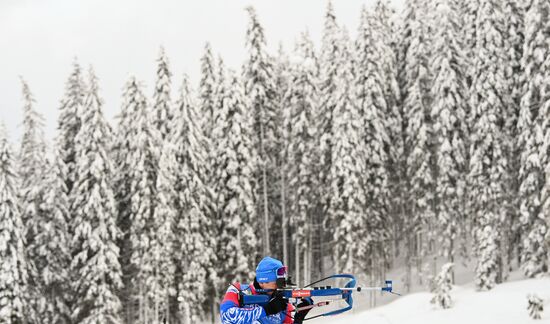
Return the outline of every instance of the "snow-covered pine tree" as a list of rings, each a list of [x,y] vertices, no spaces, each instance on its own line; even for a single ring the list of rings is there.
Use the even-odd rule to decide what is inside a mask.
[[[452,308],[452,302],[451,297],[449,293],[452,290],[453,276],[452,272],[454,265],[453,263],[447,263],[442,266],[440,273],[436,276],[434,280],[434,284],[435,288],[434,295],[430,302],[437,305],[437,307],[444,309]]]
[[[437,165],[436,192],[437,230],[441,245],[440,252],[448,261],[452,263],[458,246],[457,241],[461,232],[467,230],[464,226],[466,222],[464,201],[467,162],[466,157],[466,148],[468,136],[466,121],[467,103],[468,99],[465,76],[465,55],[460,33],[458,4],[457,0],[437,0],[434,9],[435,34],[433,40],[433,49],[432,68],[434,79],[431,94],[433,100],[431,114],[434,125],[436,167]]]
[[[331,1],[329,1],[327,7],[324,24],[321,49],[319,59],[320,70],[319,79],[319,108],[316,117],[317,123],[317,138],[319,149],[319,186],[318,192],[319,202],[316,209],[320,219],[323,220],[323,226],[331,226],[335,224],[328,224],[329,219],[328,212],[330,207],[331,193],[330,175],[331,171],[333,138],[332,127],[334,115],[334,111],[337,101],[335,94],[337,88],[339,84],[337,80],[337,73],[340,68],[341,42],[340,36],[340,31]],[[319,251],[321,255],[327,255],[332,247],[327,242],[333,241],[329,231],[323,231],[325,235],[321,239],[321,243],[319,246]],[[324,276],[325,266],[321,257],[321,276]]]
[[[153,96],[152,119],[153,124],[160,133],[162,140],[164,140],[171,132],[170,127],[173,117],[173,110],[170,93],[171,91],[171,80],[172,74],[169,67],[169,61],[165,51],[164,47],[161,47],[159,52],[156,78],[155,88]]]
[[[44,197],[46,188],[45,177],[48,165],[46,158],[46,147],[43,130],[44,124],[44,118],[34,108],[34,98],[27,83],[22,78],[22,91],[24,104],[23,109],[23,134],[18,159],[18,172],[20,184],[19,200],[26,244],[26,250],[29,280],[29,293],[32,297],[30,301],[33,305],[28,310],[32,312],[25,315],[32,322],[39,321],[37,317],[40,305],[44,303],[44,297],[40,292],[40,283],[39,274],[41,270],[35,262],[40,246],[35,241],[36,236],[39,232],[44,216]]]
[[[72,229],[71,250],[72,259],[70,267],[72,278],[73,303],[72,316],[73,322],[88,324],[106,323],[111,324],[123,323],[120,315],[121,303],[117,294],[122,287],[121,268],[119,261],[119,249],[116,244],[120,231],[116,224],[116,205],[113,189],[113,163],[108,153],[111,146],[111,130],[102,113],[102,101],[99,97],[97,79],[90,67],[90,77],[81,117],[82,126],[75,139],[76,149],[76,179],[70,196],[73,214],[70,225]]]
[[[215,141],[212,145],[216,157],[213,168],[216,209],[217,242],[216,249],[219,260],[224,260],[217,265],[218,275],[223,286],[219,287],[218,292],[226,288],[227,283],[253,277],[255,263],[255,259],[250,257],[260,252],[254,229],[254,225],[257,221],[254,193],[254,174],[255,160],[254,146],[252,138],[252,122],[244,101],[242,86],[234,75],[230,75],[225,89],[221,107],[216,110],[213,137]]]
[[[351,273],[358,269],[366,269],[367,251],[365,245],[369,234],[366,226],[365,203],[365,160],[366,152],[360,108],[355,101],[351,44],[346,30],[342,29],[340,35],[339,68],[336,75],[337,88],[334,94],[336,104],[334,108],[332,128],[332,151],[330,177],[331,200],[328,212],[331,224],[338,224],[334,231],[333,259],[335,269],[338,273],[345,272]]]
[[[259,233],[262,233],[262,251],[264,255],[269,255],[271,251],[270,246],[270,233],[269,228],[276,209],[281,205],[276,200],[276,186],[279,181],[279,174],[276,168],[279,151],[279,125],[281,121],[280,111],[274,101],[276,97],[275,81],[272,60],[269,56],[266,49],[266,42],[263,29],[259,22],[254,7],[247,7],[250,19],[246,35],[246,44],[248,51],[248,56],[243,68],[243,80],[245,88],[245,94],[251,107],[251,113],[253,117],[253,139],[258,158],[257,176],[256,176],[258,203],[258,215],[262,215],[261,227]]]
[[[2,263],[0,267],[0,289],[2,293],[0,297],[0,322],[9,323],[24,323],[28,319],[27,315],[30,308],[28,290],[28,269],[25,248],[24,227],[17,197],[18,187],[17,175],[15,171],[14,158],[7,136],[4,124],[0,122],[0,243],[0,259]]]
[[[60,144],[60,154],[68,169],[66,182],[69,193],[72,189],[75,177],[75,171],[76,167],[75,160],[75,138],[80,129],[81,125],[80,116],[85,94],[85,84],[81,72],[81,68],[76,59],[73,63],[73,69],[66,83],[65,92],[64,96],[61,101],[61,105],[59,113],[58,125]]]
[[[400,81],[403,85],[403,115],[407,122],[405,132],[405,144],[406,170],[408,185],[408,195],[409,199],[405,204],[410,215],[405,222],[403,230],[406,238],[406,249],[405,253],[407,270],[406,279],[406,284],[409,290],[411,279],[411,270],[412,264],[415,260],[419,274],[422,270],[422,264],[434,236],[433,230],[435,214],[434,207],[434,188],[435,184],[433,158],[433,145],[432,122],[430,116],[430,89],[431,79],[429,67],[429,54],[430,40],[426,38],[428,34],[427,17],[427,9],[425,1],[405,1],[406,14],[405,20],[406,32],[405,42],[410,44],[401,51],[402,65]],[[418,280],[422,283],[421,275]]]
[[[549,224],[545,222],[545,211],[542,207],[547,203],[547,188],[549,179],[545,171],[550,160],[548,129],[549,97],[550,91],[547,90],[547,82],[550,76],[550,63],[544,60],[550,55],[550,42],[545,35],[550,31],[550,24],[546,18],[550,12],[550,4],[545,1],[532,1],[526,16],[525,25],[526,29],[524,49],[522,63],[526,81],[524,94],[521,100],[521,108],[518,123],[518,147],[521,148],[519,179],[520,184],[521,228],[522,235],[521,266],[526,276],[532,277],[548,269],[548,258],[544,243],[544,236],[548,229]]]
[[[47,173],[44,214],[38,228],[35,241],[37,247],[33,262],[38,270],[40,289],[45,301],[38,310],[41,323],[50,324],[66,324],[71,323],[69,303],[70,297],[70,282],[69,267],[71,260],[69,244],[69,231],[68,222],[70,218],[69,210],[70,206],[66,182],[68,169],[60,154],[60,148],[56,146],[52,163]]]
[[[385,91],[386,78],[384,62],[384,57],[389,53],[383,39],[384,34],[377,29],[379,22],[363,7],[358,34],[355,46],[354,83],[354,102],[357,106],[361,124],[364,128],[360,145],[366,145],[364,155],[358,157],[364,160],[363,188],[366,198],[364,214],[365,214],[366,237],[362,240],[365,244],[363,254],[368,257],[365,263],[364,271],[370,274],[370,278],[373,283],[378,276],[382,276],[390,257],[389,210],[391,196],[387,166],[391,150],[386,150],[393,145],[388,133],[392,128],[393,120],[387,106],[388,102]]]
[[[316,160],[316,144],[315,115],[318,108],[318,89],[317,84],[319,69],[314,46],[307,33],[302,33],[296,45],[296,60],[293,64],[292,76],[285,100],[288,105],[288,111],[285,115],[285,129],[287,134],[284,138],[288,141],[286,170],[288,177],[288,200],[289,222],[293,229],[292,243],[291,245],[294,249],[294,267],[293,277],[297,284],[308,281],[307,270],[311,268],[308,263],[311,247],[310,237],[312,229],[311,224],[315,209],[317,178],[314,173]]]
[[[175,251],[177,271],[176,275],[179,319],[185,324],[195,323],[205,317],[212,300],[208,296],[211,285],[216,282],[216,273],[213,268],[217,258],[215,251],[215,237],[212,220],[210,216],[213,210],[212,201],[212,195],[206,184],[207,172],[207,154],[206,149],[210,147],[201,127],[198,107],[192,100],[188,78],[184,75],[174,120],[173,131],[174,152],[178,168],[175,172],[176,182],[174,188],[177,194],[176,203],[176,242]],[[196,305],[203,305],[203,310]]]
[[[474,225],[474,254],[477,258],[475,283],[479,290],[487,290],[493,288],[496,283],[502,280],[501,222],[505,217],[507,206],[508,165],[506,148],[510,140],[503,129],[505,114],[511,104],[508,81],[506,77],[506,53],[504,27],[504,16],[501,2],[493,0],[481,0],[476,25],[477,40],[475,70],[471,93],[471,102],[473,123],[471,138],[471,155],[468,179],[469,197]]]
[[[204,132],[206,137],[210,139],[213,126],[213,118],[215,106],[216,69],[211,47],[209,43],[206,43],[203,56],[201,58],[201,76],[199,88],[199,100],[200,110],[203,115],[201,124],[205,131]]]

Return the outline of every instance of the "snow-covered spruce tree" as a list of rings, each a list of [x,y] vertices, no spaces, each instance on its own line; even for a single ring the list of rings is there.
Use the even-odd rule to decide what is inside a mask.
[[[171,80],[172,74],[169,67],[169,61],[164,48],[161,46],[157,62],[157,70],[155,88],[153,96],[152,117],[152,121],[157,130],[159,131],[162,139],[164,140],[171,132],[170,127],[173,117],[173,109],[170,95],[171,89]]]
[[[207,186],[212,198],[211,206],[213,209],[208,215],[213,228],[213,234],[216,238],[215,247],[217,252],[219,246],[220,228],[221,225],[219,217],[220,213],[220,208],[224,208],[219,204],[220,180],[220,176],[217,169],[221,168],[217,148],[219,143],[224,140],[224,133],[220,128],[224,124],[219,120],[220,112],[224,106],[224,99],[228,93],[226,71],[225,65],[222,58],[218,56],[215,91],[215,108],[213,118],[213,129],[209,143],[211,148],[208,152],[208,166],[210,169],[208,172],[208,179]],[[227,283],[223,276],[225,275],[222,269],[223,262],[217,254],[211,269],[212,273],[207,277],[210,282],[210,288],[208,294],[209,297],[205,304],[205,307],[211,306],[210,314],[214,320],[218,315],[220,301],[218,296],[227,289]],[[216,127],[219,130],[215,131]]]
[[[532,241],[542,242],[543,244],[540,248],[546,251],[546,269],[548,273],[550,270],[550,245],[550,169],[550,164],[546,159],[545,166],[546,164],[545,173],[545,181],[541,196],[542,204],[542,210],[538,217],[536,227],[540,231],[532,230],[530,234]],[[542,147],[541,154],[546,157],[550,154],[549,151],[548,143],[550,143],[550,123],[547,118],[543,124],[544,134],[544,141],[545,145]],[[546,88],[543,92],[544,104],[542,105],[544,114],[546,117],[550,110],[550,89]],[[550,75],[545,75],[545,84],[550,84]],[[537,234],[545,237],[536,237]],[[541,220],[545,221],[545,225]]]
[[[550,23],[545,18],[550,12],[550,5],[545,1],[533,1],[525,19],[526,26],[525,43],[522,61],[522,68],[525,74],[525,91],[521,101],[521,108],[518,123],[518,147],[521,148],[519,179],[520,184],[521,230],[522,234],[521,266],[525,275],[531,277],[548,269],[548,258],[544,243],[544,236],[549,227],[545,220],[545,211],[541,209],[547,198],[545,188],[549,180],[545,171],[550,160],[548,136],[548,99],[545,95],[550,93],[547,89],[547,81],[550,75],[550,62],[545,61],[545,57],[550,56],[550,42],[545,35],[550,31]]]
[[[75,171],[76,167],[75,160],[75,138],[80,129],[81,125],[80,116],[85,94],[85,84],[81,72],[81,68],[75,59],[73,63],[73,69],[66,83],[65,92],[64,96],[61,101],[61,105],[58,119],[59,141],[61,158],[66,164],[68,169],[66,182],[68,193],[72,190],[75,177]]]
[[[509,47],[507,51],[508,56],[507,73],[507,77],[510,82],[510,91],[512,99],[512,104],[507,112],[506,123],[506,128],[509,138],[514,139],[509,143],[508,156],[510,177],[511,181],[509,185],[510,199],[509,207],[504,227],[505,231],[504,237],[503,247],[505,251],[507,265],[505,271],[511,267],[511,262],[515,257],[521,246],[521,224],[520,215],[521,206],[519,190],[520,184],[519,179],[520,159],[523,146],[520,146],[518,139],[519,135],[518,124],[519,120],[521,99],[524,90],[525,76],[523,72],[521,62],[525,40],[524,33],[525,0],[505,0],[503,9],[506,19],[506,32],[507,42]]]
[[[529,316],[533,319],[537,319],[535,320],[541,319],[541,314],[544,310],[543,306],[544,304],[542,299],[535,294],[530,294],[527,296],[528,300],[528,305],[527,310],[528,308]]]
[[[26,250],[29,280],[29,290],[32,306],[26,316],[30,322],[38,322],[37,313],[44,300],[40,292],[39,265],[35,263],[36,257],[41,246],[36,244],[35,238],[40,229],[39,227],[44,217],[44,205],[46,185],[45,176],[49,163],[46,159],[46,147],[43,130],[44,118],[34,108],[35,101],[27,83],[22,79],[23,109],[23,134],[18,159],[18,172],[20,184],[20,190],[18,194],[26,244]]]
[[[154,272],[159,261],[153,249],[159,228],[154,216],[158,193],[157,182],[160,154],[162,146],[161,134],[156,128],[153,122],[157,111],[150,111],[145,97],[136,81],[132,78],[127,85],[123,108],[129,115],[129,121],[127,135],[128,146],[121,154],[126,151],[126,165],[128,169],[123,171],[128,185],[126,194],[123,200],[119,201],[119,208],[126,206],[120,217],[128,223],[124,236],[126,241],[124,258],[129,258],[124,265],[125,283],[131,291],[128,303],[134,307],[134,311],[128,313],[134,323],[147,323],[158,320],[158,309],[155,309],[155,301],[158,296],[158,278]]]
[[[201,319],[208,310],[212,301],[208,296],[210,287],[215,281],[216,273],[213,268],[217,258],[215,251],[215,237],[212,219],[210,215],[213,210],[211,193],[206,184],[207,170],[207,154],[206,149],[210,146],[201,128],[198,107],[192,100],[192,94],[189,89],[188,78],[184,75],[176,111],[173,128],[174,132],[173,138],[175,162],[177,167],[174,174],[176,180],[174,188],[176,195],[176,238],[175,255],[177,269],[176,274],[179,320],[185,324],[195,323]],[[204,305],[202,310],[198,305]]]
[[[411,79],[410,73],[411,61],[411,57],[415,57],[418,45],[417,43],[423,44],[429,42],[429,36],[421,32],[429,30],[429,11],[428,13],[429,4],[429,0],[406,0],[403,5],[404,7],[401,16],[401,24],[399,30],[399,46],[397,55],[398,59],[398,81],[403,101],[407,95],[408,90]],[[422,49],[428,54],[428,48]]]
[[[69,244],[69,229],[68,222],[70,218],[70,206],[66,181],[68,169],[60,154],[58,145],[56,146],[52,163],[47,171],[44,213],[38,228],[36,236],[34,241],[37,247],[33,262],[38,270],[40,288],[44,301],[38,310],[41,323],[52,324],[66,324],[71,323],[69,304],[70,296],[70,282],[69,267],[71,259]]]
[[[307,33],[302,33],[296,45],[295,51],[298,59],[293,64],[292,76],[285,100],[288,105],[288,116],[285,116],[288,145],[287,151],[288,199],[289,222],[293,229],[292,244],[294,248],[294,268],[293,277],[297,283],[305,282],[309,279],[307,273],[310,268],[308,260],[310,256],[309,252],[312,247],[310,246],[311,222],[314,216],[316,196],[317,180],[315,173],[316,151],[315,115],[318,105],[318,95],[317,80],[319,68],[313,44]]]
[[[505,129],[508,136],[511,140],[507,147],[510,178],[509,188],[510,198],[508,205],[507,217],[504,221],[504,228],[502,245],[505,260],[503,262],[510,265],[505,266],[503,270],[503,276],[506,278],[511,267],[510,261],[517,257],[519,261],[519,251],[521,248],[521,231],[519,191],[519,174],[521,149],[518,145],[518,130],[517,126],[520,110],[520,103],[524,88],[524,74],[521,67],[521,61],[524,43],[524,21],[526,1],[522,0],[517,1],[511,0],[503,2],[503,9],[505,17],[507,60],[507,77],[509,81],[510,90],[511,104],[507,112]]]
[[[292,71],[291,60],[280,42],[277,55],[274,64],[276,94],[275,101],[277,108],[281,112],[279,161],[278,168],[280,176],[280,210],[281,218],[277,217],[272,224],[277,230],[270,234],[282,238],[274,241],[273,250],[277,253],[282,252],[282,262],[289,267],[293,266],[289,263],[289,243],[288,234],[290,229],[289,226],[289,182],[288,171],[290,166],[288,160],[290,140],[290,122],[291,108],[289,102],[289,93],[292,80]]]
[[[44,141],[44,119],[42,115],[35,110],[33,106],[35,101],[27,83],[22,79],[23,97],[24,102],[23,111],[23,134],[18,159],[18,174],[21,182],[20,189],[21,210],[23,222],[27,232],[26,241],[28,245],[34,246],[33,242],[36,232],[36,223],[40,221],[42,204],[44,199],[44,177],[47,166],[44,160],[46,153],[46,145]],[[33,252],[29,251],[31,256]]]
[[[456,0],[437,0],[434,13],[435,33],[433,40],[433,48],[432,69],[434,77],[433,86],[431,90],[432,102],[431,116],[433,121],[434,135],[436,139],[435,150],[437,171],[436,188],[437,233],[441,244],[440,252],[449,262],[453,262],[460,232],[465,231],[465,211],[464,200],[467,162],[466,157],[466,145],[468,136],[466,122],[467,100],[468,102],[464,66],[465,56],[460,34],[458,3]]]
[[[475,284],[480,291],[493,288],[496,283],[502,281],[501,225],[506,213],[508,174],[508,165],[506,148],[510,140],[503,129],[505,114],[511,103],[508,82],[506,78],[506,55],[503,12],[501,2],[493,0],[482,0],[480,4],[476,25],[477,31],[475,71],[471,92],[471,103],[473,124],[471,138],[471,155],[468,179],[469,197],[474,225],[474,254],[477,258]]]
[[[25,248],[24,227],[17,197],[18,188],[13,155],[5,130],[4,124],[0,122],[0,243],[0,258],[1,262],[0,269],[0,318],[0,322],[7,323],[25,323],[30,308],[28,291],[28,272],[27,259],[25,255]]]
[[[403,136],[403,120],[401,106],[401,92],[398,81],[397,45],[398,41],[397,24],[397,15],[388,0],[377,0],[372,17],[373,27],[371,31],[379,41],[377,46],[378,50],[382,54],[381,63],[383,70],[383,83],[386,106],[384,113],[389,141],[385,147],[388,157],[386,166],[389,177],[388,181],[389,189],[392,194],[390,207],[388,212],[391,219],[393,238],[393,255],[398,253],[398,246],[401,235],[399,235],[403,220],[403,205],[405,190],[403,185],[405,178]],[[387,247],[391,247],[389,243],[385,243]]]
[[[70,225],[72,229],[71,250],[72,259],[70,267],[72,278],[71,284],[73,293],[72,321],[85,324],[94,324],[101,323],[114,324],[123,323],[120,315],[121,303],[117,294],[122,287],[121,270],[119,259],[119,249],[115,243],[121,232],[116,224],[116,206],[113,189],[113,171],[112,160],[108,153],[111,145],[111,130],[102,113],[102,101],[99,97],[97,79],[92,69],[90,69],[90,77],[81,117],[82,126],[75,139],[76,149],[76,179],[70,195],[73,213]]]
[[[262,233],[262,251],[264,255],[270,255],[270,237],[269,228],[276,208],[280,205],[274,197],[279,175],[276,168],[279,148],[279,125],[281,118],[280,114],[274,101],[276,96],[273,63],[266,50],[266,42],[263,29],[259,22],[254,7],[247,7],[250,19],[246,35],[246,44],[248,51],[248,56],[243,68],[243,80],[245,87],[245,94],[249,102],[253,119],[253,141],[258,157],[258,165],[256,178],[257,185],[256,190],[258,198],[258,215],[262,215],[261,230],[257,233]]]
[[[434,239],[433,230],[435,217],[434,204],[434,191],[435,181],[434,177],[432,121],[430,117],[430,89],[431,79],[429,67],[429,45],[427,19],[427,9],[424,1],[419,2],[407,1],[405,5],[407,14],[406,19],[409,46],[401,54],[402,61],[401,80],[403,84],[403,115],[407,122],[405,132],[405,143],[406,171],[408,186],[408,195],[409,199],[405,204],[410,215],[405,222],[403,230],[406,238],[406,258],[407,272],[406,283],[409,288],[411,280],[411,270],[413,259],[416,259],[418,272],[422,272],[422,261],[428,252],[429,244]],[[422,277],[418,278],[422,283]]]
[[[113,154],[115,172],[114,176],[115,188],[115,197],[117,205],[117,224],[122,233],[118,243],[120,250],[120,262],[122,267],[124,288],[121,294],[125,318],[127,322],[132,322],[137,311],[136,306],[133,300],[131,281],[134,275],[130,261],[131,255],[130,229],[131,223],[131,199],[130,194],[133,181],[132,175],[134,171],[132,168],[134,162],[132,158],[132,154],[135,150],[136,145],[134,140],[137,136],[137,128],[133,119],[141,106],[145,104],[145,98],[142,92],[140,85],[135,77],[130,77],[125,86],[123,94],[123,102],[120,113],[115,117],[118,121],[114,137],[112,150]]]
[[[514,129],[519,113],[519,105],[524,90],[522,86],[525,81],[523,75],[521,61],[523,54],[523,48],[525,41],[525,28],[526,0],[506,0],[503,5],[503,9],[506,16],[506,34],[510,47],[507,53],[509,62],[507,66],[507,74],[511,81],[511,87],[512,95],[515,105],[509,111],[510,116],[509,125]]]
[[[360,145],[365,145],[365,152],[359,152],[365,155],[357,157],[364,160],[363,189],[366,196],[364,215],[367,236],[362,240],[365,244],[363,253],[367,257],[365,271],[371,275],[371,280],[375,281],[375,276],[381,274],[389,259],[389,204],[391,197],[387,168],[389,156],[387,150],[392,144],[388,133],[391,128],[391,118],[385,119],[388,115],[387,102],[385,94],[385,79],[384,56],[388,54],[384,49],[383,34],[376,31],[375,17],[367,12],[363,7],[358,35],[355,46],[355,63],[354,67],[355,77],[353,81],[354,91],[353,103],[357,105],[360,121],[364,128]]]
[[[476,54],[477,35],[476,26],[476,21],[480,4],[480,0],[465,0],[460,2],[460,15],[462,23],[462,36],[466,59],[466,63],[465,67],[467,87],[470,88],[474,77],[474,61]]]
[[[342,49],[340,34],[340,29],[337,23],[332,3],[329,0],[325,18],[321,50],[319,60],[320,69],[319,80],[319,108],[316,115],[317,127],[317,138],[319,149],[319,165],[318,170],[319,174],[318,199],[319,203],[316,209],[324,223],[323,227],[335,225],[329,223],[328,209],[330,208],[331,192],[331,187],[329,175],[331,171],[333,138],[332,127],[335,107],[337,103],[337,99],[335,93],[339,83],[337,76],[337,71],[341,69],[341,61],[340,57]],[[319,251],[321,255],[326,255],[330,253],[331,245],[326,243],[332,241],[329,231],[324,231],[324,235],[319,246]],[[321,259],[321,273],[322,275],[325,267]]]
[[[332,128],[332,151],[330,177],[331,200],[328,212],[331,224],[338,224],[333,235],[334,244],[333,249],[334,266],[337,272],[352,272],[358,269],[367,269],[366,262],[367,252],[365,244],[369,234],[366,226],[365,203],[365,162],[366,150],[363,132],[363,125],[359,108],[355,101],[353,83],[354,79],[353,71],[351,45],[346,31],[342,29],[340,39],[339,68],[336,75],[338,86],[334,94],[336,103],[334,110]]]
[[[175,265],[174,250],[180,247],[175,246],[174,226],[177,212],[176,198],[177,194],[175,188],[177,181],[176,174],[178,166],[174,152],[173,143],[169,140],[165,140],[162,144],[162,149],[158,165],[158,172],[156,184],[156,194],[154,202],[154,211],[152,217],[144,229],[148,233],[149,243],[143,259],[150,267],[144,274],[145,285],[148,290],[142,292],[146,299],[146,305],[150,310],[150,315],[145,315],[148,321],[143,323],[169,323],[171,319],[170,308],[175,306],[170,304],[176,294],[175,275]]]
[[[374,13],[371,17],[371,27],[369,31],[377,41],[377,50],[380,56],[380,61],[376,64],[380,64],[383,83],[384,96],[386,103],[386,107],[383,112],[387,121],[387,130],[389,141],[385,148],[388,155],[388,171],[398,177],[399,175],[399,163],[403,153],[402,120],[401,113],[399,105],[401,100],[401,93],[397,79],[397,53],[393,50],[394,43],[396,38],[394,34],[395,26],[393,21],[395,14],[390,5],[388,0],[378,0],[375,5]],[[397,178],[393,180],[393,186],[398,186],[401,179]]]
[[[372,32],[379,37],[379,50],[383,55],[381,63],[383,69],[384,87],[384,94],[387,104],[387,114],[392,117],[390,128],[392,138],[396,138],[392,141],[396,144],[400,144],[401,134],[401,121],[399,109],[399,104],[401,97],[399,86],[397,79],[397,53],[394,49],[397,37],[394,33],[396,29],[395,22],[396,14],[388,0],[377,0],[372,17]],[[399,154],[399,150],[403,147],[395,147],[395,154]]]
[[[430,302],[438,307],[443,309],[447,309],[452,307],[452,302],[450,294],[449,294],[452,288],[453,278],[452,272],[454,265],[453,263],[447,263],[442,266],[440,273],[436,276],[434,280],[434,284],[435,288],[434,295]]]
[[[205,136],[210,139],[213,126],[213,118],[215,106],[216,69],[211,47],[209,43],[206,43],[203,56],[201,58],[201,76],[199,88],[199,106],[203,116],[201,124],[204,129]]]
[[[248,257],[259,252],[258,242],[253,226],[257,221],[254,193],[254,175],[255,157],[252,135],[252,122],[248,114],[240,84],[234,75],[230,75],[226,85],[221,107],[216,110],[212,145],[216,155],[213,168],[214,172],[214,181],[216,213],[217,240],[216,248],[218,259],[224,261],[217,264],[218,275],[223,286],[219,290],[226,288],[226,283],[253,277],[255,262],[254,258]]]

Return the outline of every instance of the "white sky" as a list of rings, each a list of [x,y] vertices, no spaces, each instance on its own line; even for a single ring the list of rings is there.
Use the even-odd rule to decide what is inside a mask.
[[[292,48],[295,37],[307,28],[314,41],[319,46],[327,2],[323,0],[0,0],[0,118],[6,125],[11,141],[19,140],[21,133],[21,87],[18,76],[22,75],[28,83],[37,101],[36,108],[46,117],[46,134],[50,140],[56,132],[59,104],[75,55],[85,70],[92,64],[99,78],[101,95],[105,103],[104,110],[109,119],[117,114],[121,103],[122,87],[129,76],[134,75],[145,83],[147,94],[151,96],[155,78],[156,60],[160,45],[164,46],[170,61],[173,74],[173,90],[178,90],[182,72],[188,73],[195,87],[200,77],[200,60],[206,40],[211,43],[214,53],[221,55],[229,67],[239,68],[245,57],[244,41],[248,18],[244,8],[248,5],[254,5],[265,31],[269,48],[274,52],[281,42],[287,51]],[[362,4],[370,5],[375,0],[333,0],[338,22],[347,26],[351,34],[355,35]],[[399,7],[403,0],[392,0]]]

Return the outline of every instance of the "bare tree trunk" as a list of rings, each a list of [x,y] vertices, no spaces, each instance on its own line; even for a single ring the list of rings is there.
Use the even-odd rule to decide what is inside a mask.
[[[160,323],[159,319],[160,311],[158,296],[155,296],[154,305],[154,321],[152,321],[156,324],[156,323]],[[158,283],[158,278],[157,281]]]
[[[211,314],[212,318],[212,322],[216,322],[215,321],[217,314],[217,303],[214,298],[214,300],[212,304],[212,309]]]
[[[307,248],[308,256],[308,260],[307,275],[307,279],[306,283],[308,283],[312,282],[312,279],[311,274],[312,276],[313,262],[313,235],[312,227],[311,225],[309,231],[308,250]]]
[[[309,261],[307,247],[306,247],[303,252],[303,285],[307,284],[309,281],[308,275],[309,273]]]
[[[411,292],[412,276],[412,264],[413,248],[411,235],[410,233],[406,233],[407,238],[406,253],[406,272],[405,283],[407,291],[407,292]]]
[[[454,286],[455,282],[455,273],[454,269],[456,266],[455,267],[451,267],[451,274],[450,272],[451,278],[451,282]],[[453,253],[449,253],[449,262],[453,263],[454,265],[454,255]],[[455,241],[453,240],[451,240],[450,247],[450,251],[453,251],[455,245]]]
[[[281,199],[282,201],[281,205],[282,215],[282,219],[283,253],[283,261],[284,265],[288,265],[288,261],[287,232],[287,227],[286,204],[286,179],[285,174],[284,161],[281,167]]]
[[[423,272],[422,268],[423,258],[423,244],[424,244],[422,232],[419,232],[416,237],[417,237],[417,243],[416,248],[417,246],[416,255],[416,264],[418,280],[419,285],[423,285]]]
[[[166,303],[165,312],[166,310],[165,321],[166,323],[170,323],[170,295],[168,289],[166,289]]]
[[[297,237],[295,244],[295,263],[296,271],[295,269],[296,283],[299,287],[300,285],[300,243],[298,238]]]
[[[264,242],[263,251],[265,257],[270,254],[269,229],[268,201],[267,188],[267,166],[268,160],[267,155],[265,149],[265,142],[264,125],[260,121],[260,148],[262,163],[262,185],[263,189],[262,191],[264,206],[264,223],[263,244]]]
[[[139,323],[144,323],[145,319],[144,308],[145,310],[144,303],[143,290],[143,286],[141,282],[139,287],[138,308],[139,306],[138,315],[139,313],[138,319]]]

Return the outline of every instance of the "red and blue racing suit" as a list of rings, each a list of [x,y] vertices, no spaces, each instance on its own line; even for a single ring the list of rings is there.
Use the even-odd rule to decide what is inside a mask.
[[[287,310],[279,313],[268,316],[262,306],[258,305],[248,305],[241,307],[239,303],[239,290],[249,294],[256,295],[257,293],[254,285],[236,283],[229,287],[220,306],[220,315],[222,324],[281,324],[294,323],[291,313],[294,311],[294,306],[288,304]]]

